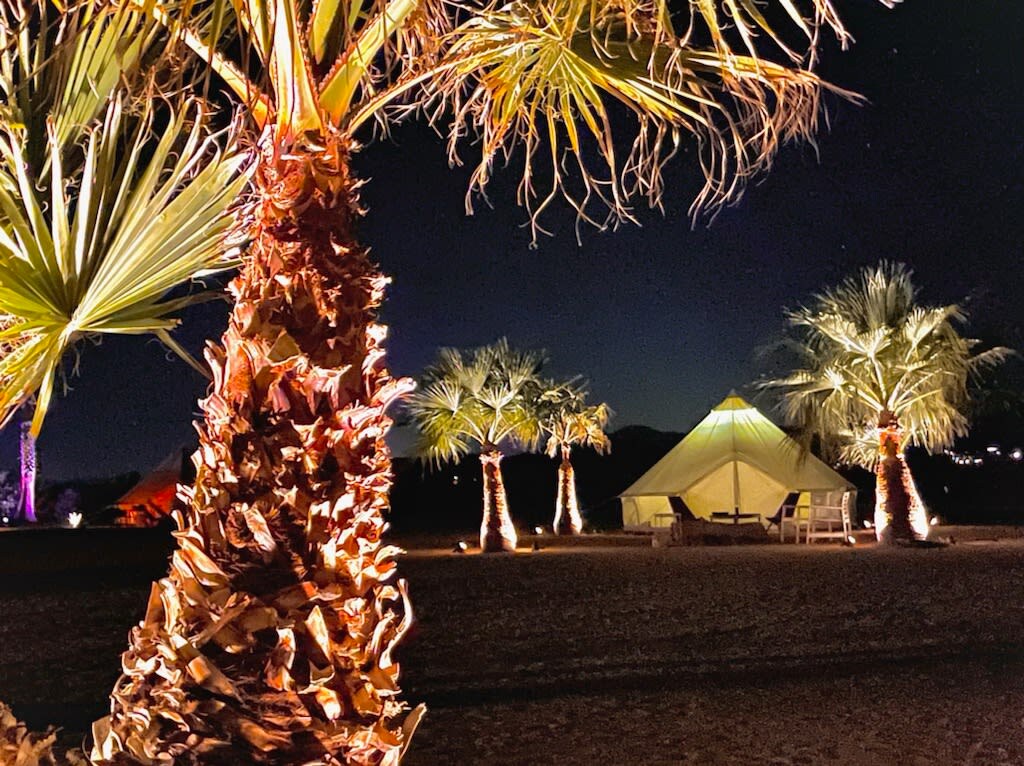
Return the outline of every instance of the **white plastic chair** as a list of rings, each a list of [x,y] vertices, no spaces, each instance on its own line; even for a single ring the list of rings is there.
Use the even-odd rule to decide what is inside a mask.
[[[855,497],[855,492],[838,490],[829,492],[811,492],[806,524],[805,543],[820,539],[847,541],[852,534],[851,510]]]

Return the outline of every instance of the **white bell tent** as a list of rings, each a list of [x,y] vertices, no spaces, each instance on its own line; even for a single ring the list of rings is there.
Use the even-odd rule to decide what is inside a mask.
[[[696,518],[711,519],[713,513],[756,514],[763,518],[772,517],[790,492],[852,490],[853,485],[816,457],[802,450],[799,445],[753,406],[733,392],[716,407],[677,445],[621,495],[624,528],[635,529],[669,525],[674,517],[670,498],[680,497]]]

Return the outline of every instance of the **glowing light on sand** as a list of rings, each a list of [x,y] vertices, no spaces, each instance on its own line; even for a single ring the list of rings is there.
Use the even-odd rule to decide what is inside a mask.
[[[67,517],[69,526],[73,528],[77,528],[81,525],[83,518],[83,514],[79,512],[70,512]]]
[[[544,532],[544,528],[540,526],[536,526],[534,529],[534,533],[537,535],[542,535]]]

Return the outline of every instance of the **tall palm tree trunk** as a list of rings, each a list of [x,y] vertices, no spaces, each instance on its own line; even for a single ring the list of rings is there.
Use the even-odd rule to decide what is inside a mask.
[[[20,470],[20,506],[21,514],[25,521],[32,523],[37,522],[36,511],[36,500],[35,495],[37,472],[37,460],[36,439],[31,430],[31,421],[21,423],[19,446]]]
[[[500,464],[503,456],[496,448],[488,447],[483,450],[480,455],[483,477],[483,517],[480,535],[481,548],[483,552],[514,552],[517,544],[517,535],[508,508],[507,499]]]
[[[900,446],[902,439],[902,430],[894,417],[884,417],[879,426],[879,458],[876,468],[876,500],[875,523],[879,541],[885,543],[905,543],[924,539],[927,531],[926,519],[922,529],[923,508]]]
[[[561,461],[558,471],[558,490],[553,528],[554,534],[565,535],[572,535],[579,534],[582,529],[582,521],[579,511],[574,469],[570,460],[571,447],[562,446],[561,451]]]
[[[391,378],[384,366],[384,328],[374,321],[387,282],[353,239],[353,226],[360,213],[346,143],[330,137],[325,148],[264,146],[257,178],[252,240],[242,271],[229,288],[236,301],[221,345],[210,344],[207,354],[215,380],[202,406],[195,487],[182,491],[189,502],[168,576],[154,585],[144,620],[133,630],[107,718],[97,723],[94,759],[111,764],[217,764],[397,764],[404,739],[392,649],[412,620],[404,582],[394,581],[396,548],[381,545],[391,472],[384,436],[391,423],[384,409],[410,385]]]

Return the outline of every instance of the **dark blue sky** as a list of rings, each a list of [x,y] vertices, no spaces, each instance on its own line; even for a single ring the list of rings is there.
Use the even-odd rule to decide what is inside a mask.
[[[881,257],[909,262],[928,302],[948,302],[970,295],[973,329],[1006,344],[1021,342],[1024,226],[1024,76],[1020,45],[1024,5],[997,0],[910,0],[891,12],[870,0],[839,2],[858,43],[848,52],[827,51],[824,72],[835,83],[865,93],[871,104],[860,108],[831,100],[829,129],[820,136],[817,156],[810,146],[786,147],[771,173],[712,223],[692,229],[686,212],[697,186],[691,153],[668,166],[665,214],[639,211],[642,227],[626,226],[613,233],[585,232],[578,248],[569,214],[547,219],[557,232],[531,251],[523,211],[514,206],[512,178],[491,188],[492,210],[481,204],[474,218],[463,215],[464,170],[449,171],[442,142],[423,125],[399,128],[391,142],[372,145],[358,158],[369,214],[361,234],[394,282],[383,317],[391,327],[390,362],[396,373],[416,374],[441,345],[475,346],[506,334],[514,344],[548,349],[554,373],[587,376],[594,394],[617,411],[614,428],[637,422],[668,430],[686,430],[725,394],[754,380],[763,369],[755,350],[780,335],[783,309]],[[115,339],[84,348],[69,396],[56,401],[39,445],[43,477],[97,476],[150,467],[193,437],[190,422],[206,383],[154,341]],[[228,306],[216,303],[194,310],[180,336],[193,350],[222,327]],[[1,465],[14,465],[13,427],[2,435]]]

